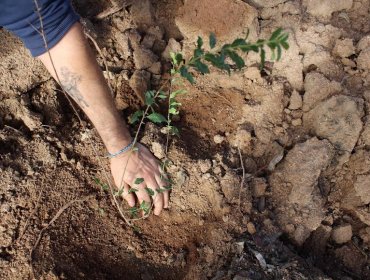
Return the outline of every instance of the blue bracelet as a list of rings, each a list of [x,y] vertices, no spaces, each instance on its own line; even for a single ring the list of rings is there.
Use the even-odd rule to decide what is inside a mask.
[[[131,149],[134,145],[134,139],[131,143],[117,152],[112,154],[110,153],[108,153],[107,157],[110,158],[114,158],[121,154],[125,153],[126,152]]]

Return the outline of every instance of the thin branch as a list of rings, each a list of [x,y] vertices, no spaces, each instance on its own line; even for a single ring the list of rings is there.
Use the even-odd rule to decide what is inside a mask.
[[[245,176],[245,169],[243,159],[240,149],[238,145],[238,151],[241,164],[242,170],[242,178],[239,190],[238,201],[238,209],[240,213],[241,211],[241,193],[243,186],[244,188]]]

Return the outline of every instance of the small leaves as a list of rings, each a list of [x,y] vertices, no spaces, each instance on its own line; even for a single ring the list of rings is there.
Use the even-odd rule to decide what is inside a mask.
[[[140,111],[136,111],[134,114],[133,113],[129,119],[129,123],[132,124],[136,123],[143,115],[145,113],[141,110],[138,110]]]
[[[260,56],[261,60],[260,69],[263,70],[265,63],[266,52],[265,51],[262,47],[260,51]]]
[[[140,209],[144,211],[145,215],[148,215],[150,211],[150,204],[145,201],[141,201],[143,202],[140,204]]]
[[[183,60],[183,57],[181,53],[176,53],[170,52],[170,56],[172,61],[172,64],[175,66],[179,66]]]
[[[99,178],[94,178],[95,183],[100,186],[103,191],[108,191],[109,189],[109,188],[108,184],[102,183]]]
[[[130,188],[128,192],[128,194],[133,193],[139,192],[138,191],[138,189],[134,188]]]
[[[155,95],[155,92],[153,91],[148,91],[146,92],[145,93],[145,104],[148,106],[152,106],[154,104],[155,98],[154,99]]]
[[[211,31],[209,38],[209,44],[211,49],[213,49],[216,45],[216,37],[214,33],[212,32]]]
[[[171,92],[170,97],[170,99],[174,99],[175,98],[179,95],[187,93],[188,92],[184,89],[181,89]]]
[[[136,178],[134,182],[134,184],[138,184],[136,185],[143,183],[144,181],[144,179],[142,178]]]
[[[194,78],[191,73],[188,72],[188,68],[187,67],[183,65],[180,69],[180,73],[182,77],[186,78],[191,84],[194,84],[195,82]]]
[[[207,74],[210,73],[208,66],[199,60],[197,60],[194,64],[195,68],[201,73],[203,74]]]
[[[154,123],[160,123],[167,122],[166,118],[162,115],[159,113],[154,112],[147,116],[148,119]]]
[[[228,54],[230,58],[231,58],[238,68],[239,70],[243,68],[245,66],[245,62],[244,62],[243,58],[240,57],[237,53],[233,51],[229,51]]]
[[[165,93],[162,91],[161,91],[158,96],[158,98],[163,99],[167,99],[168,96],[165,94],[167,93]]]
[[[155,194],[153,190],[154,189],[152,189],[148,187],[145,188],[145,189],[150,196],[154,196]]]
[[[178,128],[174,126],[170,126],[169,128],[170,130],[170,134],[173,135],[179,136],[180,134],[179,129]]]
[[[131,207],[129,210],[130,213],[132,217],[137,217],[138,215],[139,209],[138,208],[134,206],[135,207]]]
[[[198,35],[197,44],[197,49],[201,49],[203,45],[203,39],[199,36]]]

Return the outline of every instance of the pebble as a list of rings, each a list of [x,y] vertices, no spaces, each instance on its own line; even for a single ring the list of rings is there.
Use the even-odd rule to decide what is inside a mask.
[[[352,236],[352,226],[349,224],[344,224],[346,225],[341,225],[334,228],[332,232],[332,236],[331,236],[334,242],[338,244],[343,244],[351,240]]]
[[[294,90],[290,98],[290,100],[289,109],[294,110],[300,109],[301,108],[303,103],[302,98],[302,96],[295,90]]]
[[[262,178],[254,178],[251,183],[252,187],[253,196],[256,197],[260,197],[265,195],[266,190],[267,186],[266,179]]]
[[[302,120],[300,119],[293,119],[291,123],[292,123],[293,126],[298,126],[302,125]]]
[[[247,230],[249,234],[254,235],[256,233],[256,229],[254,224],[251,222],[250,221],[247,225]]]
[[[214,142],[217,144],[221,144],[225,139],[226,138],[222,136],[217,134],[217,135],[214,136]]]

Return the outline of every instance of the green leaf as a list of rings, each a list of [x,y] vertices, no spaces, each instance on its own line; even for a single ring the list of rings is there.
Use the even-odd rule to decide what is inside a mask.
[[[179,95],[187,93],[187,90],[183,89],[181,89],[171,92],[170,97],[170,99],[172,99]]]
[[[140,203],[140,209],[144,211],[145,215],[147,215],[149,213],[150,209],[150,204],[145,201],[142,201],[141,205]]]
[[[103,191],[108,191],[109,189],[109,185],[101,182],[100,179],[96,178],[94,178],[95,183],[100,186]]]
[[[281,33],[283,29],[281,28],[279,28],[275,30],[270,37],[269,41],[270,40],[271,41],[277,38]]]
[[[211,31],[209,38],[209,44],[211,49],[213,49],[216,45],[216,37],[214,33],[212,32]]]
[[[187,67],[186,67],[183,65],[180,69],[180,73],[182,77],[186,78],[191,84],[194,84],[195,83],[194,78],[190,72],[189,74]]]
[[[281,44],[284,49],[287,50],[289,49],[289,44],[287,42],[283,41],[282,40]]]
[[[170,108],[169,110],[169,114],[176,115],[180,114],[179,113],[178,109],[177,111],[176,108]]]
[[[277,47],[277,60],[278,62],[281,58],[282,52],[281,46],[279,44]]]
[[[261,50],[260,56],[261,60],[260,69],[263,70],[265,63],[266,54],[265,50],[261,47],[260,52]]]
[[[148,106],[152,106],[154,102],[154,98],[155,92],[153,91],[148,91],[146,92],[145,93],[145,104]]]
[[[199,35],[198,37],[197,44],[197,48],[200,49],[202,48],[203,44],[203,40]]]
[[[144,182],[144,179],[142,178],[136,178],[134,182],[134,184],[140,184]]]
[[[180,134],[180,133],[178,128],[174,126],[170,126],[170,133],[173,135],[179,136]]]
[[[129,121],[130,124],[134,124],[135,123],[143,116],[144,112],[141,110],[137,111],[135,113],[130,116]]]
[[[124,190],[124,188],[122,188],[117,192],[117,196],[121,196],[123,194]]]
[[[181,53],[178,53],[170,52],[170,55],[172,62],[173,65],[177,66],[183,61],[183,57]]]
[[[145,189],[150,196],[154,196],[155,194],[153,190],[151,188],[147,187]]]
[[[231,47],[235,48],[239,48],[243,46],[246,46],[247,44],[245,39],[239,38],[235,40],[234,40],[232,44],[231,43]]]
[[[171,190],[174,188],[170,185],[166,186],[163,187],[167,190]]]
[[[162,91],[161,91],[158,96],[158,98],[163,99],[167,99],[168,96],[165,94],[167,93],[165,93]]]
[[[155,190],[159,193],[163,193],[167,191],[167,190],[163,188],[159,188]]]
[[[229,50],[228,54],[230,58],[231,58],[238,68],[239,70],[243,68],[245,66],[245,62],[244,61],[236,52],[230,51]]]
[[[193,61],[198,59],[199,57],[203,55],[204,51],[201,49],[195,49],[194,52],[194,56],[192,60],[193,60]]]
[[[225,64],[224,59],[225,61],[225,57],[224,54],[216,55],[215,55],[211,53],[207,53],[205,56],[205,60],[210,62],[216,67],[222,70],[229,70],[229,65]]]
[[[207,74],[210,73],[208,66],[199,60],[197,60],[194,64],[195,68],[201,73],[203,74]]]
[[[138,213],[139,209],[138,208],[134,206],[135,207],[132,207],[129,209],[130,213],[133,217],[136,217]]]
[[[128,194],[137,192],[139,190],[135,188],[130,188],[128,192]]]
[[[158,113],[154,112],[147,116],[148,119],[154,123],[159,123],[166,122],[167,120],[164,116]]]

